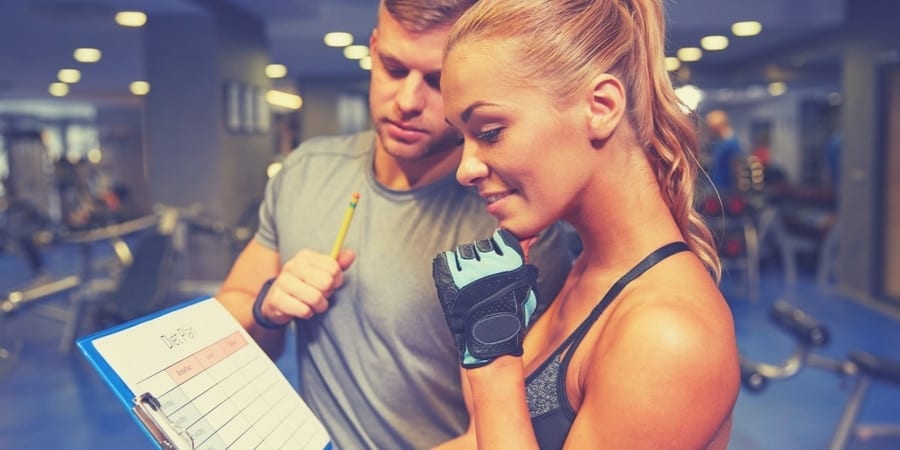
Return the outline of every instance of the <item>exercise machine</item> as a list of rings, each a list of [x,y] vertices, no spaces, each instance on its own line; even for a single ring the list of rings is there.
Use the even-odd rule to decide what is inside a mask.
[[[6,335],[6,320],[23,308],[43,300],[72,291],[82,283],[80,277],[76,275],[68,275],[37,285],[12,291],[0,299],[0,380],[8,373],[15,364],[22,346],[21,340],[12,338]]]
[[[761,393],[771,381],[789,379],[807,367],[823,370],[836,374],[844,380],[852,383],[852,388],[829,446],[828,450],[845,450],[853,440],[881,436],[900,436],[900,425],[867,425],[858,423],[858,416],[873,382],[882,382],[900,386],[900,360],[881,357],[859,350],[850,351],[845,359],[829,358],[816,353],[815,349],[825,347],[830,342],[830,331],[825,325],[798,308],[783,300],[777,300],[770,310],[769,317],[780,329],[786,332],[793,338],[795,345],[791,354],[779,363],[760,362],[741,356],[742,383],[745,389],[754,393]]]

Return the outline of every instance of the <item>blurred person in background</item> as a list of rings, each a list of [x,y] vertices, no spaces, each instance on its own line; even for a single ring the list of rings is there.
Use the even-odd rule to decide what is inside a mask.
[[[744,153],[738,139],[731,126],[728,115],[724,110],[715,109],[705,115],[705,124],[710,136],[710,156],[709,177],[714,187],[722,194],[727,194],[738,189],[737,179],[740,167],[744,162]]]

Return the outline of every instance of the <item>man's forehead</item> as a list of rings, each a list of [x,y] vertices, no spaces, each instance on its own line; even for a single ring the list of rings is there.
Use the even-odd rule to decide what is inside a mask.
[[[410,68],[414,68],[423,72],[440,72],[443,62],[443,48],[445,41],[442,36],[419,36],[387,32],[380,30],[372,50],[383,62],[395,64]]]
[[[440,72],[442,67],[442,59],[437,59],[433,61],[423,61],[423,58],[409,57],[404,57],[404,54],[392,52],[389,48],[379,47],[375,49],[377,58],[378,56],[383,63],[401,66],[407,68],[419,70],[423,72]]]

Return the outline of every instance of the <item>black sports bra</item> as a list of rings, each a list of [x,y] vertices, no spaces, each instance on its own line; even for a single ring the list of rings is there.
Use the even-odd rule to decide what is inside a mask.
[[[590,314],[579,326],[525,381],[528,406],[535,434],[540,448],[544,450],[561,448],[575,419],[576,413],[568,402],[565,386],[565,375],[573,354],[587,332],[603,312],[621,292],[624,287],[654,265],[673,254],[690,250],[684,242],[673,242],[654,251],[614,283],[610,289],[595,307]]]

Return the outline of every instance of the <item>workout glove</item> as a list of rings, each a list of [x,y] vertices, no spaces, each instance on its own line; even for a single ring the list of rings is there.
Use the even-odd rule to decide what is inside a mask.
[[[455,250],[440,253],[433,259],[433,275],[439,299],[448,324],[458,348],[462,367],[469,369],[482,366],[503,355],[521,356],[524,335],[537,304],[536,293],[537,267],[524,263],[523,251],[517,239],[509,231],[498,229],[491,238],[479,240],[473,243],[460,245]]]

